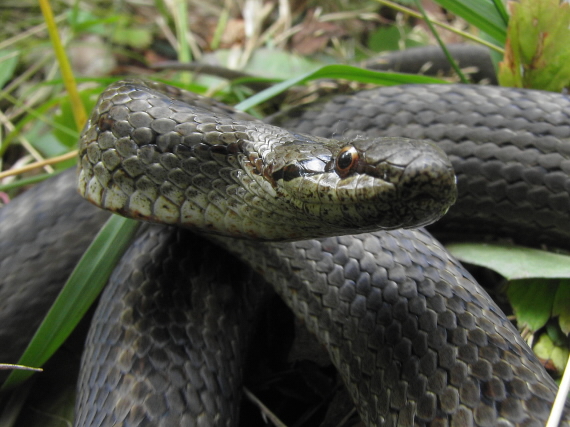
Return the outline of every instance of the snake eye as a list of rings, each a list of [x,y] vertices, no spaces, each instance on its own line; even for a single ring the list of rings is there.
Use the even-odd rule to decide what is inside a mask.
[[[351,171],[358,161],[359,157],[358,151],[354,147],[350,146],[345,146],[347,147],[342,148],[337,157],[335,163],[335,169],[338,175],[342,178],[348,176]]]

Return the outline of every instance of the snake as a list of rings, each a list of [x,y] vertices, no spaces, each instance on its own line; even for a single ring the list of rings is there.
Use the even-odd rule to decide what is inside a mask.
[[[269,125],[209,99],[161,84],[133,80],[114,84],[102,94],[80,139],[79,192],[93,203],[117,213],[167,225],[145,224],[114,272],[102,296],[87,339],[78,388],[76,425],[171,425],[232,426],[238,421],[244,360],[260,302],[268,282],[328,352],[366,426],[520,426],[544,426],[558,387],[508,319],[470,274],[422,227],[440,218],[433,229],[444,236],[467,232],[482,238],[489,234],[566,249],[569,235],[570,99],[562,94],[519,89],[462,85],[408,85],[373,89],[330,98],[271,118]],[[32,287],[34,280],[57,283],[72,262],[77,248],[83,248],[108,215],[81,200],[69,172],[32,189],[0,211],[1,252],[8,247],[13,255],[0,258],[3,275],[0,293],[9,308],[11,326],[32,312],[17,307],[43,304],[52,286]],[[13,343],[13,354],[25,335],[2,327],[0,341]],[[36,271],[13,268],[24,255],[40,265]],[[73,225],[82,221],[93,228],[77,237]],[[45,233],[26,226],[33,212]],[[54,248],[63,260],[53,268]],[[569,424],[570,412],[566,406],[562,425]]]

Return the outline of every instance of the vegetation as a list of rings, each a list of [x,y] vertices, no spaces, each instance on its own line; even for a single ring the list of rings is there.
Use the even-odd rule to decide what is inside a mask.
[[[382,51],[435,43],[460,41],[463,35],[491,47],[498,55],[500,82],[506,85],[561,90],[570,84],[569,8],[567,3],[558,4],[558,0],[523,0],[506,11],[500,0],[437,0],[444,9],[428,1],[413,10],[385,1],[352,2],[341,0],[320,3],[267,1],[263,3],[220,1],[189,3],[173,0],[139,1],[127,0],[119,6],[108,0],[66,3],[51,1],[56,15],[51,19],[47,0],[40,1],[41,9],[28,0],[24,6],[8,2],[0,7],[0,41],[0,114],[2,137],[0,144],[0,200],[9,200],[23,187],[74,165],[74,152],[81,126],[103,87],[124,75],[143,75],[217,98],[261,116],[265,110],[262,103],[290,87],[321,78],[341,78],[364,83],[385,84],[425,82],[424,76],[400,76],[331,64],[357,63]],[[523,278],[500,271],[510,282],[509,294],[527,338],[541,357],[561,371],[568,358],[567,339],[570,329],[568,271],[552,274],[552,265],[542,262]],[[71,280],[65,294],[21,363],[40,367],[65,339],[97,294],[91,289],[91,300],[84,298],[87,280]],[[251,79],[233,81],[176,70],[154,71],[150,66],[168,58],[184,62],[214,60],[224,66],[238,68],[259,77],[258,81],[279,83],[255,95],[246,85]],[[522,251],[522,256],[542,259],[548,255],[517,248],[490,248],[471,244],[454,249],[456,255],[470,262],[494,268],[483,258],[495,249],[492,258],[505,265],[514,259],[509,251]],[[70,389],[62,387],[56,398],[47,400],[41,410],[50,413],[34,418],[35,425],[59,425],[71,415],[69,404],[60,406],[55,401],[69,402]],[[0,425],[14,425],[29,390],[25,386],[1,401]],[[102,287],[113,263],[95,261],[103,256],[87,256],[74,275],[83,277],[96,271]],[[134,226],[130,221],[115,219],[102,233],[110,233],[123,245],[127,245]],[[453,31],[427,25],[421,17],[427,15]],[[22,166],[47,159],[41,169],[27,170]],[[16,382],[27,375],[20,370],[10,381]],[[538,294],[544,294],[543,304],[534,304]],[[102,234],[100,242],[111,237]],[[536,280],[548,276],[551,281]]]

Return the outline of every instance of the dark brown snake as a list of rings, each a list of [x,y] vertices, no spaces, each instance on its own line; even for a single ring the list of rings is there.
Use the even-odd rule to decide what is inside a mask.
[[[327,349],[366,425],[494,426],[545,425],[557,387],[509,321],[464,268],[425,230],[392,230],[287,243],[266,243],[212,236],[200,237],[186,231],[150,225],[141,232],[114,273],[100,303],[87,343],[80,381],[76,425],[167,425],[228,426],[237,424],[242,364],[262,282],[268,282]],[[453,85],[416,85],[376,89],[339,97],[273,118],[272,122],[284,128],[322,137],[355,138],[357,145],[380,135],[434,140],[450,157],[458,179],[459,200],[436,229],[445,233],[466,232],[509,236],[516,242],[553,245],[568,250],[570,198],[570,99],[564,95],[515,89]],[[58,286],[79,255],[72,254],[86,246],[92,233],[78,234],[72,225],[82,221],[95,228],[107,217],[75,197],[69,175],[35,188],[0,211],[0,267],[3,275],[0,290],[0,349],[12,344],[1,361],[14,362],[29,337],[15,327],[53,295],[53,286],[33,287],[40,280]],[[115,105],[112,96],[92,119],[103,131],[125,140],[119,157],[128,159],[134,143],[157,145],[146,157],[154,159],[164,146],[179,146],[175,136],[155,141],[156,134],[176,132],[166,120],[178,104],[167,100],[153,108],[169,108],[137,122],[143,130],[132,141],[122,107],[110,112],[113,107],[141,101],[136,91],[123,91]],[[139,215],[151,220],[168,203],[152,207],[140,197],[135,204]],[[94,137],[87,130],[82,148],[94,171],[104,155],[87,148]],[[114,180],[117,189],[152,193],[148,186],[134,185],[123,174]],[[299,169],[291,168],[272,177],[284,180],[296,178]],[[213,163],[223,150],[219,148],[200,154]],[[44,231],[39,232],[24,225],[31,223],[29,214]],[[113,209],[124,212],[123,205],[109,199]],[[18,268],[28,262],[39,266],[34,270]],[[254,273],[235,261],[230,254],[246,263]],[[99,195],[97,186],[91,183],[90,194]],[[322,235],[316,222],[308,228]],[[177,198],[171,187],[162,193]],[[195,129],[181,134],[191,140]],[[218,117],[225,125],[224,107]],[[295,238],[286,227],[284,237]],[[108,155],[108,164],[114,164],[114,155]],[[567,407],[563,425],[570,420]],[[137,171],[136,159],[128,166]]]

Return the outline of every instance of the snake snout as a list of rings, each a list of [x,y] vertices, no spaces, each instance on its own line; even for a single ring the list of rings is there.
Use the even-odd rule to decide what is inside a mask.
[[[381,213],[383,205],[389,204],[391,218],[388,222],[392,228],[411,228],[426,225],[436,221],[448,211],[449,207],[456,201],[457,194],[455,173],[451,164],[445,153],[441,149],[431,142],[404,138],[377,138],[379,139],[355,141],[355,145],[359,152],[363,153],[362,160],[365,165],[360,167],[365,174],[375,179],[377,188],[382,189],[388,184],[392,186],[392,191],[378,190],[376,203]]]
[[[409,228],[428,225],[436,221],[444,215],[455,202],[457,198],[456,178],[453,167],[446,156],[435,146],[429,144],[422,154],[408,164],[405,171],[402,175],[402,180],[400,186],[400,193],[402,204],[407,209],[411,224],[406,224],[403,228]]]

